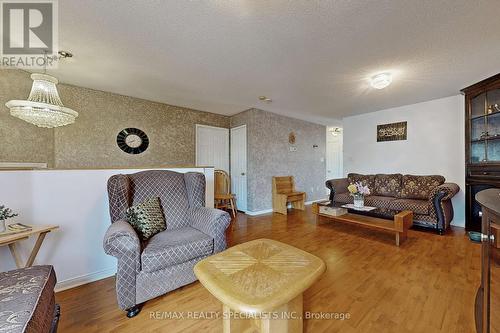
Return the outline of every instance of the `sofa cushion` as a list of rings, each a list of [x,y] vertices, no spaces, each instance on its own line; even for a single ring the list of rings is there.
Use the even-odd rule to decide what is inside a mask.
[[[368,206],[383,208],[389,208],[392,201],[396,200],[397,199],[393,197],[383,196],[371,195],[365,197],[365,205]]]
[[[335,202],[344,204],[353,203],[353,199],[352,195],[349,194],[351,193],[336,193],[334,199]]]
[[[395,197],[399,196],[401,191],[402,175],[400,174],[376,174],[375,177],[375,187],[373,193],[375,195]]]
[[[404,175],[402,179],[402,184],[401,197],[409,199],[417,199],[428,200],[433,189],[441,185],[445,182],[445,177],[438,175],[421,176],[411,175]]]
[[[430,201],[426,200],[410,199],[396,199],[390,203],[389,208],[396,210],[408,210],[412,211],[416,214],[428,215],[430,213],[431,205]]]
[[[178,264],[186,262],[195,258],[207,255],[213,253],[213,238],[191,227],[185,227],[173,230],[167,230],[159,233],[152,237],[146,245],[141,255],[142,270],[146,272],[153,272],[159,270]]]
[[[373,175],[366,175],[354,173],[349,173],[348,176],[348,180],[350,184],[354,184],[358,182],[361,182],[364,186],[368,186],[372,194],[375,186],[375,176]]]

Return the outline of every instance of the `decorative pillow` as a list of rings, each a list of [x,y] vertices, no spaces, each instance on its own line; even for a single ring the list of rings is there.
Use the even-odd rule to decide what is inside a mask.
[[[422,176],[408,175],[403,176],[402,186],[401,197],[409,199],[417,199],[428,200],[430,196],[432,191],[437,187],[445,183],[445,179],[443,176],[437,175]]]
[[[145,240],[166,229],[166,223],[161,209],[160,202],[158,197],[154,197],[134,206],[129,207],[126,212],[127,221],[136,231],[140,239]]]
[[[376,174],[375,177],[375,187],[374,194],[377,195],[384,196],[397,197],[401,194],[401,190],[402,174]]]
[[[348,180],[350,184],[354,184],[358,182],[362,182],[363,186],[367,186],[372,193],[373,195],[373,190],[375,186],[375,176],[373,175],[366,175],[354,173],[349,173],[348,176]]]

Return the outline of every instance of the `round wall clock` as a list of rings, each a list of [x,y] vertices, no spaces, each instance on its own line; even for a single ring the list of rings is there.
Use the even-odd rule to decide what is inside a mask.
[[[149,144],[149,140],[146,134],[142,130],[135,128],[127,128],[118,133],[117,138],[117,146],[125,152],[131,154],[139,154],[143,152],[147,149]]]

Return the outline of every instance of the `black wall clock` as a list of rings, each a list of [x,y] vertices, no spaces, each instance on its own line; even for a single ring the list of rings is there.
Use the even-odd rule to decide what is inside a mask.
[[[149,140],[146,134],[142,130],[135,128],[127,128],[118,133],[117,138],[117,146],[125,152],[131,154],[139,154],[143,152],[147,149],[149,144]]]

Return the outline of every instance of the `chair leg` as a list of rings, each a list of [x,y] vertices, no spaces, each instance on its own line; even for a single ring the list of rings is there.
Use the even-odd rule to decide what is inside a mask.
[[[236,217],[236,214],[234,200],[232,199],[230,199],[230,203],[233,216],[234,217]]]
[[[139,314],[142,308],[142,304],[138,304],[127,310],[127,316],[128,318],[132,318]]]

